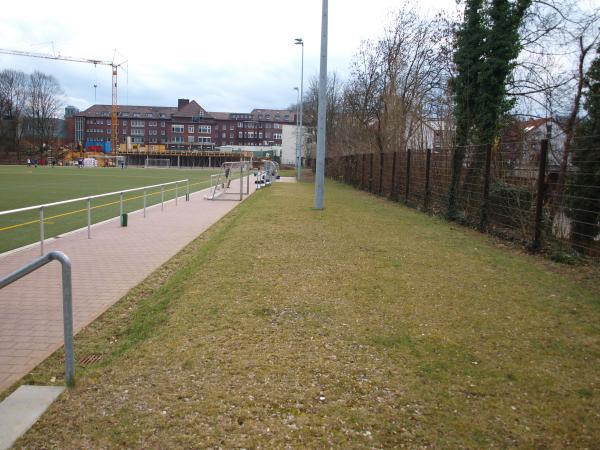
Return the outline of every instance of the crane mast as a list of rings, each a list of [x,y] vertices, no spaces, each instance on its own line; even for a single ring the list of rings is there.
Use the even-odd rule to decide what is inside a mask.
[[[67,56],[46,54],[42,53],[3,49],[0,48],[0,54],[4,54],[27,57],[66,61],[110,66],[112,70],[112,95],[111,118],[111,148],[115,155],[118,153],[118,113],[117,115],[118,107],[117,86],[118,68],[127,62],[125,61],[117,64],[112,61],[105,61],[101,60]]]

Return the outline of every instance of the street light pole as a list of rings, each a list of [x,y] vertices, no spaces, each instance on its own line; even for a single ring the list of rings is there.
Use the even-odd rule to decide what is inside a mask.
[[[297,93],[296,114],[295,120],[296,126],[296,154],[295,152],[296,160],[296,165],[297,167],[298,163],[300,152],[299,130],[299,95],[300,97],[299,89],[298,87],[294,87],[294,89]],[[297,175],[298,173],[298,166],[297,168]]]
[[[297,45],[301,45],[302,49],[301,51],[302,55],[301,64],[301,73],[300,96],[300,113],[299,124],[300,128],[299,139],[299,150],[297,156],[297,180],[300,181],[301,154],[301,151],[304,143],[303,138],[303,72],[304,50],[304,43],[302,38],[297,38],[295,44]]]
[[[319,210],[323,209],[324,174],[325,168],[326,128],[327,88],[327,50],[328,28],[328,0],[322,0],[322,17],[321,40],[320,65],[319,90],[318,93],[318,115],[317,138],[316,174],[315,183],[315,198],[314,205],[315,209]]]

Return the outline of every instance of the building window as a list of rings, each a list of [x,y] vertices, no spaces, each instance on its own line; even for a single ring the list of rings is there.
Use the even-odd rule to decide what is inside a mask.
[[[284,117],[285,122],[286,121],[289,121],[290,120],[290,116],[286,114]]]
[[[144,121],[140,120],[132,120],[131,123],[131,127],[145,127],[145,125]]]
[[[222,139],[225,139],[227,137],[227,133],[222,133]]]
[[[194,136],[188,136],[188,143],[193,143],[194,141]]]
[[[243,132],[239,131],[241,132],[238,132],[238,138],[241,139],[243,138]]]
[[[184,125],[172,125],[172,132],[175,133],[183,133],[184,131]]]
[[[164,136],[166,134],[165,131],[166,130],[161,130],[161,136]]]
[[[270,117],[270,114],[266,114],[265,117],[265,119],[270,119],[271,115]]]
[[[277,140],[281,140],[282,136],[282,134],[280,133],[274,133],[273,136],[274,139]]]
[[[157,130],[149,130],[149,135],[157,135]]]
[[[123,126],[127,126],[127,121],[125,120],[123,120],[122,123]]]
[[[148,124],[150,127],[155,127],[157,126],[157,122],[155,121],[149,121]]]
[[[174,136],[173,138],[173,142],[176,143],[183,143],[183,137],[181,136]]]
[[[265,123],[265,128],[272,128],[272,124],[271,123],[267,123],[266,125]]]
[[[201,125],[199,128],[199,132],[202,133],[211,133],[211,126],[209,125]]]
[[[109,113],[105,111],[104,111],[100,113],[101,116],[108,117],[109,115]]]
[[[85,122],[88,124],[92,124],[95,122],[93,120],[89,119]]]
[[[122,132],[123,135],[126,135],[127,134],[127,130],[125,129],[123,129]]]
[[[106,125],[111,126],[112,125],[112,121],[111,120],[107,120],[106,123]]]
[[[263,134],[264,133],[260,132],[258,134],[259,139],[262,139],[263,138]]]
[[[153,114],[152,113],[148,113],[147,112],[146,117],[151,118],[153,117]]]
[[[230,125],[230,131],[234,131],[235,130],[235,126],[234,125]]]
[[[211,138],[209,137],[199,136],[198,138],[198,142],[201,143],[211,143]]]
[[[165,122],[163,121],[161,121],[161,127],[165,128],[163,127],[165,127]]]
[[[133,135],[142,136],[144,135],[144,131],[143,129],[135,128],[131,130],[131,134]]]
[[[192,135],[195,131],[195,127],[193,125],[189,125],[188,128],[188,133],[192,133]]]
[[[150,141],[150,143],[157,143],[157,138],[151,138]]]
[[[244,124],[242,122],[238,122],[237,126],[239,127],[237,128],[243,128]]]
[[[129,115],[129,112],[122,112],[122,117],[129,117],[130,113]]]
[[[277,123],[274,123],[273,126],[274,129],[281,129],[281,124]]]
[[[162,118],[166,118],[166,115],[163,113],[159,113],[159,117]]]
[[[133,143],[142,143],[144,142],[143,137],[133,137],[132,140]]]
[[[133,113],[133,117],[137,118],[141,117],[141,114],[139,113]]]
[[[233,139],[234,137],[234,133],[230,133],[229,136],[230,139]]]

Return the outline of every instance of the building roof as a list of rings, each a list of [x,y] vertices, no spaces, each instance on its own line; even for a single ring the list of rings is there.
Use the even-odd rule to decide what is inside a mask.
[[[159,118],[161,113],[169,117],[178,110],[176,107],[141,106],[130,105],[119,105],[118,110],[119,116],[123,113],[129,113],[130,115],[139,114],[143,117],[149,117],[148,114],[152,114],[152,117]],[[82,115],[88,117],[102,117],[110,116],[112,109],[112,105],[94,105],[89,108],[74,115]]]
[[[181,110],[176,110],[172,115],[172,117],[188,117],[203,116],[207,114],[206,110],[199,105],[195,100],[191,101],[180,109]]]
[[[296,118],[295,112],[283,109],[282,110],[268,109],[253,109],[251,113],[219,112],[208,112],[194,100],[193,100],[179,109],[174,107],[123,105],[118,106],[119,117],[123,117],[124,112],[128,117],[153,118],[166,118],[164,119],[194,117],[198,116],[216,120],[265,121],[288,123],[294,123]],[[75,116],[94,117],[110,117],[112,109],[111,105],[93,105],[85,110],[74,114]],[[285,121],[285,116],[289,117]],[[269,114],[269,118],[265,117]]]
[[[284,121],[285,122],[295,122],[295,112],[290,110],[260,109],[254,109],[250,112],[254,120]],[[288,116],[288,120],[283,120],[286,115]],[[275,116],[279,116],[279,120],[275,120]],[[269,118],[265,117],[269,114]]]

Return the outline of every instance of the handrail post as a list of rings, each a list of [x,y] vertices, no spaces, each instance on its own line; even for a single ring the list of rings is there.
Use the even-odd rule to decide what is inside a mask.
[[[164,211],[164,186],[165,185],[161,186],[161,211]]]
[[[73,387],[75,383],[75,373],[73,335],[72,291],[72,287],[71,266],[70,261],[67,256],[61,253],[64,258],[57,258],[61,262],[62,268],[63,307],[64,342],[65,356],[65,366],[66,386]]]
[[[143,194],[143,216],[145,219],[146,215],[146,189],[144,189]]]
[[[123,194],[121,191],[120,196],[120,217],[122,217],[124,212],[123,206]]]
[[[54,260],[58,260],[61,264],[62,268],[63,311],[64,343],[65,365],[65,382],[68,387],[74,386],[75,382],[75,369],[73,343],[73,323],[72,300],[72,287],[71,264],[68,256],[61,252],[57,251],[52,251],[47,254],[42,256],[4,277],[0,278],[0,289],[5,287],[44,266]]]
[[[88,198],[87,201],[87,223],[88,239],[91,239],[91,198]]]
[[[40,247],[41,255],[45,254],[44,253],[44,208],[43,205],[40,209]]]

